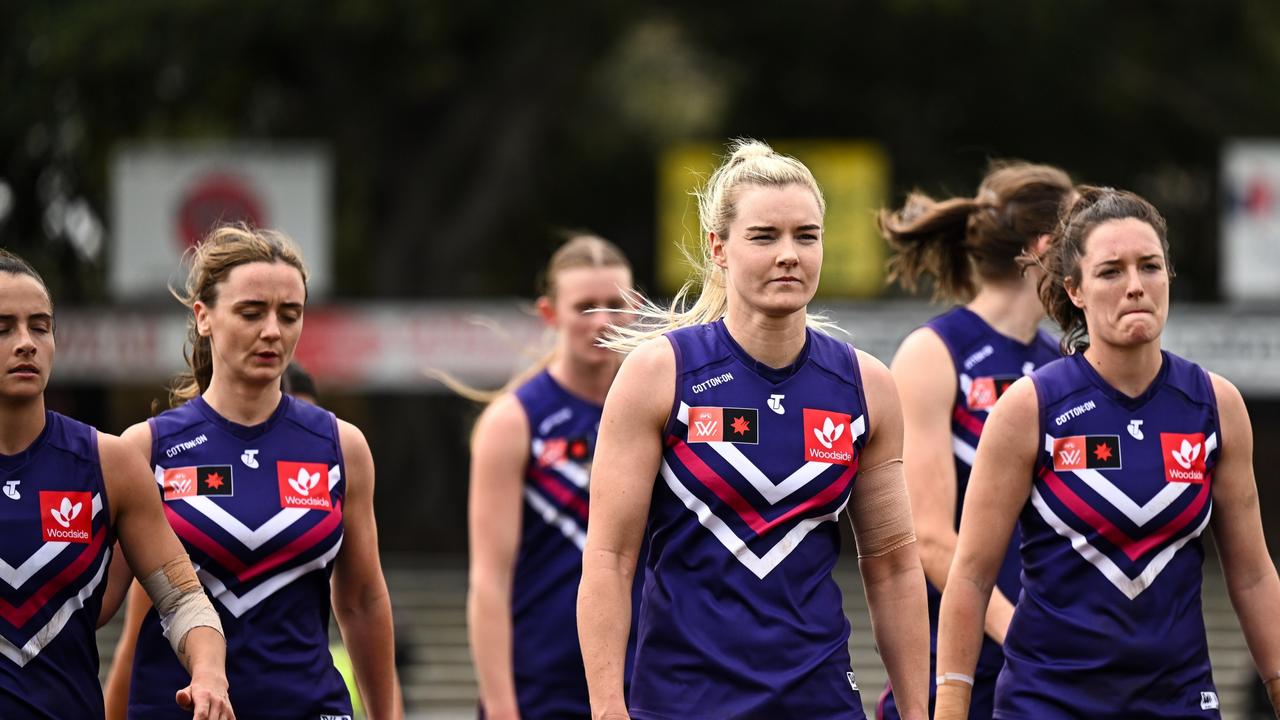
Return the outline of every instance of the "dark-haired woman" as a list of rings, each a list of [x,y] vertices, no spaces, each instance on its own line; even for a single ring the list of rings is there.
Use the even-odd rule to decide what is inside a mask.
[[[1068,174],[1054,167],[1017,162],[993,165],[974,196],[937,201],[918,191],[910,194],[901,210],[880,213],[880,230],[895,252],[891,267],[899,283],[914,291],[925,276],[932,279],[937,298],[964,303],[933,318],[905,339],[890,366],[902,398],[904,425],[904,467],[928,590],[933,647],[936,651],[937,612],[955,547],[960,515],[978,440],[991,407],[1013,381],[1060,356],[1056,341],[1038,328],[1045,315],[1036,295],[1037,270],[1024,274],[1018,260],[1026,253],[1042,252],[1057,221],[1061,205],[1073,191]],[[1016,531],[1004,555],[984,624],[985,636],[976,672],[970,719],[990,719],[995,680],[1003,664],[1001,646],[1020,586]],[[891,688],[886,689],[877,708],[880,719],[898,720],[899,714]]]
[[[1005,665],[997,683],[994,716],[1005,720],[1217,718],[1219,703],[1210,668],[1201,604],[1202,532],[1212,524],[1227,587],[1257,667],[1274,700],[1280,687],[1280,628],[1273,616],[1280,603],[1280,580],[1265,547],[1252,466],[1252,430],[1243,400],[1232,383],[1160,348],[1160,338],[1168,313],[1170,272],[1165,222],[1155,208],[1134,194],[1103,188],[1082,188],[1044,256],[1040,295],[1049,314],[1065,331],[1064,345],[1075,351],[1014,384],[993,410],[978,448],[953,565],[943,597],[938,658],[937,720],[965,718],[987,598],[1014,522],[1021,517],[1023,590],[1005,641]]]
[[[326,411],[281,393],[281,380],[302,331],[307,271],[294,245],[280,233],[230,226],[217,229],[195,249],[183,299],[189,307],[190,370],[171,391],[174,408],[128,429],[124,436],[149,457],[168,520],[199,567],[198,576],[227,629],[230,694],[242,718],[284,719],[350,716],[352,709],[347,689],[329,654],[328,628],[331,608],[342,631],[368,715],[375,719],[400,717],[395,687],[391,609],[379,559],[373,507],[374,465],[362,432]],[[131,628],[142,613],[129,686],[128,716],[145,719],[178,717],[163,705],[177,679],[174,659],[161,652],[162,625],[155,612],[130,599]]]
[[[225,644],[218,616],[201,590],[191,563],[165,519],[157,497],[149,491],[151,473],[127,442],[45,408],[44,392],[53,369],[55,349],[53,300],[41,276],[23,259],[0,248],[0,352],[4,365],[0,378],[0,474],[5,498],[0,499],[0,696],[0,719],[54,720],[103,717],[102,693],[97,677],[99,660],[94,635],[112,555],[112,538],[117,538],[131,569],[158,608],[168,630],[162,651],[178,670],[162,708],[206,720],[232,719],[224,670]]]

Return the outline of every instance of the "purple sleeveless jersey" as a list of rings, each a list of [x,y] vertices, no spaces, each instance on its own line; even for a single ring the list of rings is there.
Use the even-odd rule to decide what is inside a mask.
[[[523,720],[590,718],[590,710],[584,669],[576,628],[576,597],[581,576],[588,515],[588,484],[602,407],[565,391],[545,369],[514,391],[529,423],[531,441],[524,478],[522,531],[512,590],[513,666],[519,713]]]
[[[191,557],[201,581],[219,613],[227,638],[227,671],[231,700],[238,718],[327,720],[351,715],[350,697],[329,653],[330,573],[341,543],[346,484],[336,420],[331,413],[285,395],[269,420],[251,428],[225,420],[200,397],[149,420],[153,437],[152,462],[168,520]],[[174,693],[190,681],[163,635],[155,609],[146,615],[139,635],[132,676],[129,710],[130,718],[179,718],[185,715],[174,703]]]
[[[948,350],[957,380],[957,394],[953,404],[951,423],[956,482],[955,527],[957,531],[978,440],[987,416],[996,401],[1013,382],[1035,369],[1060,357],[1057,341],[1041,330],[1030,343],[1025,344],[998,332],[972,311],[964,307],[957,307],[930,320],[925,325],[937,334]],[[970,720],[990,720],[995,680],[1005,660],[999,644],[984,636],[969,713]],[[1019,535],[1016,528],[997,576],[996,586],[1012,602],[1017,602],[1020,589]],[[941,593],[929,583],[927,587],[931,636],[931,674],[936,655],[937,633]],[[878,707],[878,715],[884,720],[895,720],[899,717],[893,695],[887,689]],[[931,707],[935,688],[931,685]]]
[[[94,634],[105,588],[105,577],[114,538],[99,457],[97,430],[54,412],[47,412],[44,430],[26,450],[13,456],[0,456],[0,537],[0,699],[0,718],[7,720],[33,720],[104,717],[103,700],[98,677],[99,659]]]
[[[1218,701],[1210,669],[1201,605],[1203,547],[1199,538],[1210,520],[1212,475],[1218,460],[1219,431],[1215,398],[1208,375],[1199,367],[1166,351],[1158,376],[1142,396],[1129,398],[1108,385],[1079,353],[1050,364],[1032,374],[1040,406],[1039,450],[1030,498],[1021,515],[1023,589],[1005,644],[1006,663],[997,683],[995,717],[1006,720],[1219,718]]]
[[[864,718],[847,648],[850,628],[832,572],[839,554],[839,532],[835,521],[848,502],[869,423],[858,365],[852,347],[809,329],[803,351],[792,366],[778,370],[759,364],[732,340],[722,321],[669,332],[676,359],[676,394],[665,434],[661,471],[654,488],[647,533],[650,545],[629,708],[636,720],[721,720],[733,718]]]

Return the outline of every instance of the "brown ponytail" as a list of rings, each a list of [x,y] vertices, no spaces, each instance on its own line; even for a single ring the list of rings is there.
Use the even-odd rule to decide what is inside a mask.
[[[937,201],[918,190],[910,193],[904,206],[897,211],[881,210],[878,219],[881,233],[895,253],[890,262],[890,280],[897,280],[906,290],[915,291],[926,274],[935,278],[935,298],[964,301],[976,294],[980,282],[1013,280],[1020,276],[1019,257],[1038,237],[1053,232],[1062,202],[1072,193],[1071,177],[1056,167],[1018,162],[997,162],[992,164],[975,197]]]

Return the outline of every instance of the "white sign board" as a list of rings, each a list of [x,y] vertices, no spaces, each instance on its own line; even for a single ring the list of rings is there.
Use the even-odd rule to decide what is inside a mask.
[[[332,269],[330,200],[331,170],[327,153],[315,146],[218,144],[150,144],[124,147],[114,157],[111,173],[110,289],[116,299],[140,299],[167,296],[167,286],[181,286],[186,276],[180,260],[184,251],[220,222],[244,221],[254,226],[282,231],[299,245],[308,268],[310,297],[324,297],[331,286]]]
[[[1240,140],[1227,143],[1223,151],[1222,184],[1223,209],[1222,222],[1222,283],[1225,296],[1231,300],[1248,301],[1280,301],[1280,140]]]

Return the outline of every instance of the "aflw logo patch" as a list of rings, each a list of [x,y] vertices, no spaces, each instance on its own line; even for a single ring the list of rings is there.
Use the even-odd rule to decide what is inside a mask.
[[[42,531],[43,539],[47,542],[89,543],[91,538],[92,500],[89,492],[40,491],[39,496]]]
[[[1167,482],[1179,482],[1201,484],[1205,481],[1207,451],[1205,447],[1205,437],[1203,433],[1186,434],[1174,433],[1160,433],[1160,439]]]
[[[538,466],[543,467],[549,467],[565,459],[579,463],[584,463],[590,460],[593,451],[586,435],[572,438],[547,438],[544,442],[543,450],[538,459]]]
[[[1018,378],[1018,376],[1002,376],[976,377],[972,382],[967,397],[967,405],[974,410],[985,410],[994,406],[998,400]]]
[[[758,444],[759,434],[757,409],[747,408],[695,407],[689,409],[688,443],[708,442],[725,442],[741,444]]]
[[[228,465],[219,465],[215,466],[190,466],[164,469],[164,500],[169,501],[183,498],[201,496],[233,496],[232,466]]]
[[[281,506],[285,508],[321,509],[327,510],[331,509],[331,501],[328,484],[328,467],[322,463],[307,463],[280,461],[277,465],[278,481]]]
[[[1072,436],[1053,439],[1053,467],[1055,471],[1069,471],[1089,469],[1117,469],[1122,468],[1119,435],[1091,435],[1087,436]]]
[[[803,408],[805,452],[805,460],[850,466],[853,462],[853,438],[850,424],[851,416],[847,414],[808,408]]]

